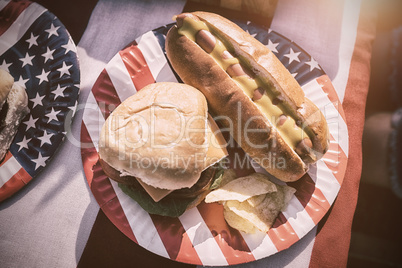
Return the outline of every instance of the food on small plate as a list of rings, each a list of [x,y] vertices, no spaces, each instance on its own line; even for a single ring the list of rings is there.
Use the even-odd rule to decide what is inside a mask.
[[[103,125],[100,136],[99,145],[99,153],[100,163],[106,175],[117,182],[123,191],[137,202],[143,209],[152,214],[174,217],[178,217],[187,210],[199,204],[212,189],[217,187],[219,182],[223,175],[222,161],[227,156],[226,143],[217,125],[209,115],[206,99],[200,91],[188,85],[170,82],[161,82],[146,86],[137,93],[124,101],[112,112]]]
[[[28,102],[28,97],[26,93],[24,88],[14,83],[13,77],[7,72],[1,69],[0,70],[0,162],[4,158],[17,132],[19,126],[23,118],[29,113]]]
[[[322,113],[313,102],[306,98],[302,89],[295,79],[270,50],[232,22],[218,15],[206,12],[182,13],[174,18],[177,23],[169,30],[166,40],[166,50],[168,58],[172,66],[184,83],[191,85],[200,90],[207,99],[211,114],[220,118],[218,122],[224,129],[229,129],[233,138],[249,156],[269,173],[281,180],[286,182],[298,180],[305,174],[309,166],[323,156],[329,147],[329,135],[327,123]]]
[[[219,188],[210,192],[205,199],[206,203],[218,202],[222,204],[224,209],[224,217],[229,226],[246,233],[254,233],[257,231],[268,232],[274,223],[280,212],[285,210],[296,190],[286,185],[279,185],[270,181],[267,175],[260,173],[255,173],[244,177],[231,177],[231,180],[225,184],[222,182]]]

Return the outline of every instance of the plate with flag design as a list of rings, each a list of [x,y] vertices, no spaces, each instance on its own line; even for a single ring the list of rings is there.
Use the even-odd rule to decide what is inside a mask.
[[[240,26],[269,48],[277,56],[299,83],[307,96],[320,108],[327,120],[330,132],[330,148],[323,158],[311,167],[308,173],[299,180],[288,184],[297,190],[285,211],[281,212],[271,229],[266,233],[245,234],[228,226],[224,220],[222,206],[213,203],[209,204],[203,203],[177,218],[172,218],[148,214],[134,201],[124,194],[117,184],[105,175],[98,161],[98,144],[101,127],[111,112],[123,101],[149,83],[166,81],[181,82],[170,66],[165,51],[165,41],[166,33],[173,24],[166,25],[148,32],[137,38],[113,57],[99,76],[89,95],[83,117],[81,132],[81,150],[83,166],[89,186],[101,208],[112,222],[128,237],[134,242],[154,253],[176,261],[198,265],[223,266],[251,262],[271,255],[286,249],[298,241],[316,226],[332,205],[342,184],[348,157],[348,133],[344,113],[336,92],[330,80],[321,67],[309,54],[296,44],[279,33],[248,22],[234,21]],[[229,150],[230,165],[235,168],[238,174],[248,174],[254,172],[264,172],[261,168],[250,160],[241,149],[235,146]],[[236,159],[240,159],[240,163],[236,163]]]
[[[22,121],[8,152],[0,164],[0,201],[7,199],[22,188],[44,169],[64,139],[74,114],[79,94],[80,73],[76,47],[67,30],[57,17],[39,4],[23,0],[21,1],[0,1],[0,68],[9,72],[14,78],[15,83],[25,88],[29,99],[28,103],[29,113]]]

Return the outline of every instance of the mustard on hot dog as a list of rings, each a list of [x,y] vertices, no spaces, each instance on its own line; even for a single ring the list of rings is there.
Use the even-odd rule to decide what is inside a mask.
[[[203,92],[209,102],[212,111],[217,115],[226,116],[232,119],[235,126],[232,134],[235,139],[250,156],[260,164],[268,157],[275,157],[284,159],[286,163],[280,167],[262,165],[266,170],[280,179],[286,181],[292,181],[301,177],[306,171],[308,165],[318,160],[326,151],[328,147],[328,129],[325,119],[317,107],[305,97],[303,91],[288,71],[268,49],[236,25],[229,21],[217,15],[204,12],[182,13],[176,17],[177,25],[169,31],[166,41],[166,48],[168,57],[174,68],[184,82],[194,86]],[[244,135],[244,124],[260,130],[260,133],[255,133],[251,135]],[[236,114],[240,102],[242,106],[241,113],[243,121]],[[258,144],[268,146],[254,146]]]

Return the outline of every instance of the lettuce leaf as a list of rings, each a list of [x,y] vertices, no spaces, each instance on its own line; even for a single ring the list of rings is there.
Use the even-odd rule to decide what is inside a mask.
[[[183,214],[186,210],[189,204],[197,198],[180,199],[170,198],[169,195],[164,198],[156,203],[146,191],[139,187],[130,187],[124,184],[120,183],[118,185],[122,190],[126,194],[134,200],[146,211],[151,214],[173,217],[178,217]],[[219,164],[213,167],[218,169],[215,173],[210,189],[211,190],[218,188],[223,176],[224,170]]]
[[[218,172],[217,170],[214,176],[213,181],[209,189],[212,190],[219,188],[220,185],[223,177],[224,171],[224,169],[222,168],[220,169],[218,169]]]
[[[133,199],[146,211],[151,214],[155,214],[165,216],[173,217],[177,217],[183,214],[188,206],[195,198],[191,199],[173,199],[168,196],[164,198],[158,202],[155,202],[151,197],[151,196],[141,189],[134,188],[120,183],[118,184],[122,191]]]

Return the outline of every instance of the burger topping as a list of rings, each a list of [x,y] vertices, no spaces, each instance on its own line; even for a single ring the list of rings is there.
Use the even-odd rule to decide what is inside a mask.
[[[204,191],[212,190],[212,185],[219,180],[221,174],[216,167],[211,167],[203,172],[199,181],[192,187],[184,191],[179,193],[180,190],[174,191],[156,203],[144,189],[137,180],[133,180],[132,184],[119,183],[119,187],[123,190],[122,191],[133,199],[146,211],[151,214],[173,217],[177,217],[181,215],[186,211],[188,206]],[[177,196],[173,193],[177,191]]]
[[[170,193],[171,198],[172,197],[179,198],[192,198],[196,197],[207,190],[208,190],[212,183],[216,170],[216,168],[209,168],[207,169],[201,173],[200,179],[198,180],[196,184],[189,188],[184,188],[176,190]]]

